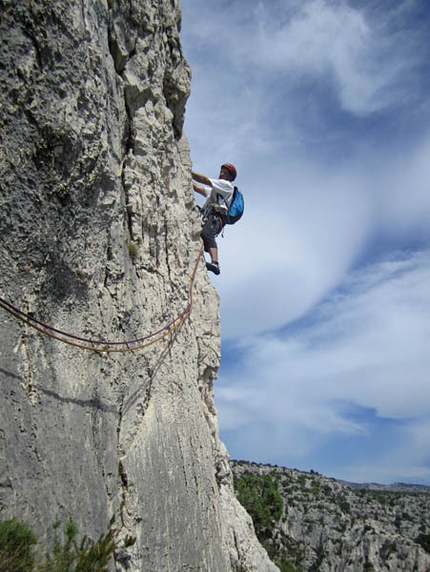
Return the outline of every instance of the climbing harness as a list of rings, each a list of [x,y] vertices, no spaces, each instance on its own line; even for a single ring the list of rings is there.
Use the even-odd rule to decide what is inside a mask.
[[[220,235],[224,238],[224,228],[226,223],[227,215],[226,211],[219,204],[215,203],[210,203],[205,209],[201,209],[202,221],[202,226],[205,226],[208,221],[212,217],[216,218],[219,222],[220,229],[214,236],[216,237]]]
[[[190,278],[189,295],[189,302],[185,309],[169,322],[158,330],[143,337],[125,341],[111,341],[97,340],[81,337],[53,327],[35,318],[29,314],[24,312],[0,296],[0,307],[17,319],[25,323],[42,334],[67,344],[81,349],[90,350],[95,352],[112,353],[128,352],[142,349],[156,343],[171,334],[188,318],[191,313],[193,305],[193,299],[192,292],[199,261],[203,252],[203,243],[200,247]]]
[[[202,219],[203,225],[208,220],[210,216],[215,216],[221,220],[223,224],[225,224],[225,220],[227,216],[227,211],[217,203],[209,203],[205,209],[201,209]]]

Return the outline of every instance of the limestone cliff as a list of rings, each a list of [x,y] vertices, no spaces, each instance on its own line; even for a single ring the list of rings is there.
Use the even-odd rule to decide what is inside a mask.
[[[48,534],[53,521],[73,518],[80,530],[94,538],[105,531],[113,514],[123,535],[136,537],[136,543],[114,563],[117,570],[146,571],[276,571],[257,541],[249,518],[234,497],[227,453],[219,438],[212,386],[220,360],[218,298],[201,263],[199,226],[190,179],[190,153],[182,133],[185,104],[190,90],[190,72],[179,45],[180,12],[177,0],[1,0],[0,5],[1,63],[0,230],[1,234],[0,327],[0,519],[15,516],[32,524],[42,536]],[[190,279],[197,264],[193,287],[193,306],[190,316]],[[101,340],[132,343],[106,346]],[[48,331],[35,319],[56,329]]]

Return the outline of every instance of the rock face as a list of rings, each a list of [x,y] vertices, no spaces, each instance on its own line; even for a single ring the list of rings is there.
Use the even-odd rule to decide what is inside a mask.
[[[284,500],[284,513],[276,527],[272,540],[280,554],[285,554],[291,565],[289,570],[297,572],[311,571],[332,572],[428,572],[430,568],[430,488],[404,485],[390,486],[346,484],[313,472],[307,473],[289,469],[252,463],[234,462],[232,466],[236,479],[245,473],[256,475],[272,475],[278,483],[278,489]]]
[[[1,235],[0,324],[0,519],[17,517],[34,526],[40,536],[49,535],[53,521],[72,518],[80,530],[94,538],[106,531],[113,514],[122,537],[133,536],[137,542],[116,560],[115,569],[137,571],[277,571],[257,541],[249,517],[235,499],[227,453],[219,438],[212,386],[220,360],[218,299],[201,262],[199,227],[190,180],[191,160],[186,140],[182,133],[185,105],[190,89],[190,71],[182,55],[179,36],[180,14],[177,0],[83,0],[3,0],[0,4],[1,64],[0,229]],[[18,312],[26,313],[41,332],[31,327]],[[192,311],[189,316],[190,286],[194,268]],[[32,317],[56,329],[48,331]],[[101,341],[132,342],[108,345]]]

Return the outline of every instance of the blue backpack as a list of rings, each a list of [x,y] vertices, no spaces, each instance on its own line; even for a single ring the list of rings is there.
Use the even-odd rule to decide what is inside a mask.
[[[243,195],[236,186],[234,188],[233,197],[229,208],[227,217],[226,224],[234,224],[242,217],[244,210],[244,199]]]

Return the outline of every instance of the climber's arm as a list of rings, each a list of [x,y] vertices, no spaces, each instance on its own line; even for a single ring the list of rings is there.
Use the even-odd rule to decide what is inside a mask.
[[[193,188],[195,192],[200,194],[204,196],[205,197],[207,196],[207,192],[205,188],[205,187],[198,185],[194,182],[193,183]]]
[[[210,179],[204,175],[196,172],[192,171],[192,179],[204,185],[206,185],[212,188],[212,183]]]

